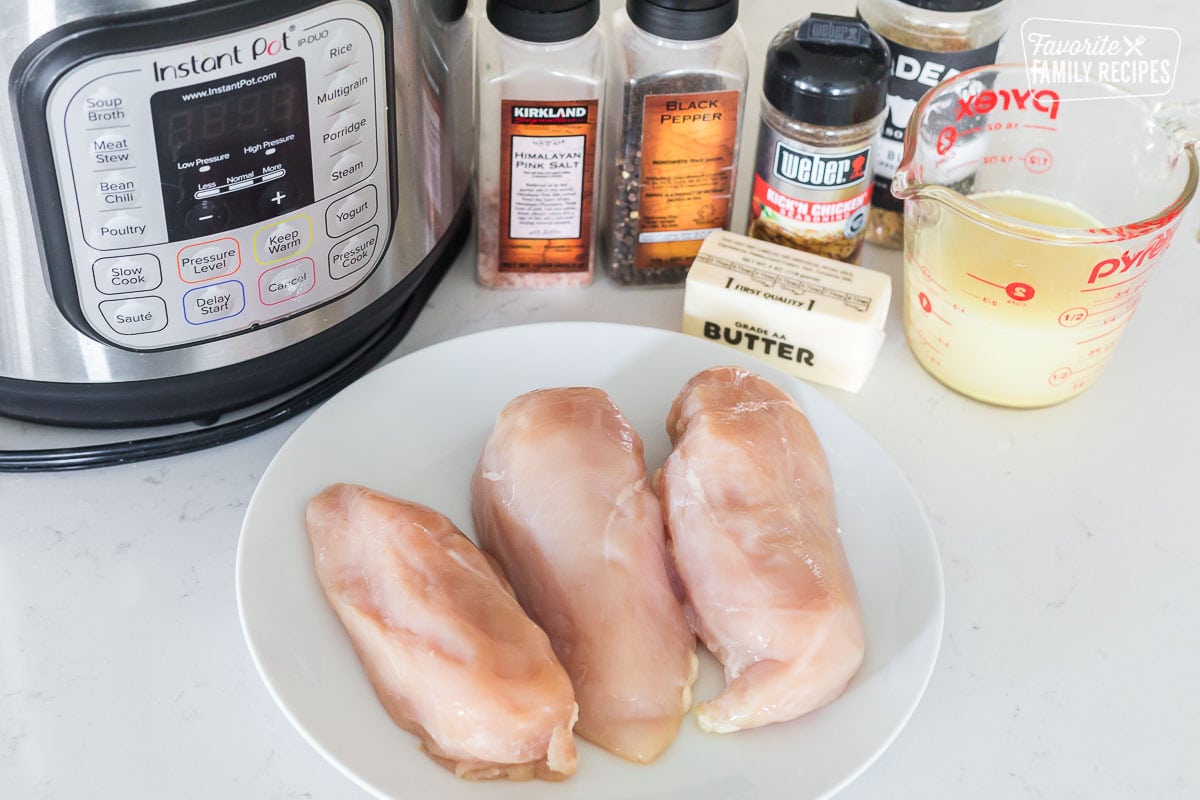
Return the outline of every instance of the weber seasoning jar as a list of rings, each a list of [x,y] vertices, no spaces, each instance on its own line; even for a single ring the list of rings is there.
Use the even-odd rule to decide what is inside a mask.
[[[884,117],[890,59],[887,45],[858,18],[813,13],[810,17],[783,28],[773,39],[766,57],[759,138],[748,229],[749,236],[851,263],[859,262],[872,192],[872,147]]]
[[[707,235],[730,226],[748,67],[745,43],[737,23],[738,0],[627,0],[625,9],[617,12],[613,23],[615,60],[609,86],[609,121],[607,134],[613,150],[607,159],[605,203],[609,277],[618,285],[645,285],[681,283]]]
[[[598,24],[600,0],[488,0],[477,38],[477,90],[478,144],[476,196],[478,253],[477,280],[487,288],[551,288],[587,286],[593,281],[598,206],[596,181],[606,69],[604,29]]]
[[[893,62],[887,102],[888,110],[876,150],[875,187],[867,232],[867,242],[900,249],[903,245],[903,203],[891,194],[890,185],[902,158],[904,133],[913,110],[925,92],[943,80],[971,68],[994,63],[1001,40],[1007,29],[1009,0],[857,0],[858,15],[888,43]]]

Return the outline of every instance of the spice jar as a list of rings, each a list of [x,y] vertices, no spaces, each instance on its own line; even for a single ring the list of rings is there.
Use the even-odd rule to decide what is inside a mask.
[[[748,72],[748,61],[743,36],[737,24],[738,0],[627,0],[626,8],[616,14],[613,27],[616,53],[609,98],[611,157],[607,160],[605,202],[609,276],[620,286],[680,283],[707,234],[730,226],[738,150]]]
[[[858,14],[888,43],[893,62],[887,102],[888,115],[884,122],[876,152],[875,185],[866,239],[873,243],[896,248],[903,247],[903,203],[891,194],[890,185],[902,158],[904,133],[913,110],[925,92],[941,81],[973,67],[994,63],[1001,38],[1007,30],[1009,0],[857,0]]]
[[[890,58],[887,45],[859,19],[823,14],[814,14],[781,30],[771,42],[766,58],[759,137],[748,230],[749,236],[851,263],[858,262],[866,227],[872,188],[873,145],[884,116]]]
[[[598,24],[600,0],[488,0],[477,38],[478,118],[477,198],[478,281],[489,288],[545,288],[589,285],[593,280],[597,205],[595,183],[606,67],[603,30]]]

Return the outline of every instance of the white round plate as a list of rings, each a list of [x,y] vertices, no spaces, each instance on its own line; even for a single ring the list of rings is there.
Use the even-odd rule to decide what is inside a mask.
[[[601,323],[551,323],[498,329],[437,344],[394,361],[363,378],[326,403],[295,431],[266,471],[246,512],[238,550],[236,585],[244,636],[264,682],[285,714],[318,751],[366,790],[389,800],[541,800],[650,800],[702,800],[788,797],[792,800],[829,797],[855,778],[884,751],[908,720],[928,683],[940,643],[945,603],[941,564],[925,513],[901,472],[873,439],[815,390],[755,359],[700,339],[662,330]],[[656,469],[670,451],[664,423],[671,401],[689,378],[703,368],[740,363],[789,390],[806,411],[827,452],[836,483],[839,520],[866,621],[867,660],[845,694],[833,704],[789,723],[726,735],[704,734],[689,717],[669,751],[648,767],[627,763],[580,739],[579,772],[563,783],[470,783],[457,779],[422,753],[416,738],[394,725],[378,702],[343,629],[319,588],[303,521],[307,500],[333,481],[358,483],[439,509],[470,535],[469,478],[497,413],[512,397],[535,388],[587,385],[607,390],[645,440],[648,468]],[[702,648],[702,669],[695,696],[706,700],[722,686],[719,668]]]

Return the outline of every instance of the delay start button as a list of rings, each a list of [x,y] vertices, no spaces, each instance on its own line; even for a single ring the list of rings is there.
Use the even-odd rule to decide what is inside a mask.
[[[377,248],[379,237],[379,225],[372,226],[334,246],[330,252],[329,261],[329,275],[335,280],[340,280],[360,270],[370,264]]]
[[[188,291],[183,297],[184,314],[187,321],[194,325],[205,324],[241,314],[245,307],[245,294],[243,284],[235,279]]]
[[[241,267],[240,244],[231,236],[181,248],[177,256],[179,276],[186,283],[198,283],[233,274]]]

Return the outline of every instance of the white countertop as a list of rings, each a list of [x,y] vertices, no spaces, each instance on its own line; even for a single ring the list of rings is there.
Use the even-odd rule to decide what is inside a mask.
[[[1200,216],[1194,205],[1104,375],[1092,389],[1061,406],[1035,411],[1004,410],[975,403],[942,387],[919,368],[902,337],[899,301],[893,303],[884,351],[861,394],[821,390],[881,443],[907,475],[928,510],[944,561],[947,609],[943,647],[927,693],[907,727],[880,760],[839,796],[851,800],[886,798],[1200,798],[1200,644],[1195,616],[1200,605],[1200,541],[1195,506],[1200,467],[1200,374],[1193,351],[1200,346],[1200,249],[1194,239]],[[234,558],[243,511],[270,459],[299,420],[244,441],[188,456],[89,472],[0,476],[0,798],[360,798],[366,795],[321,758],[286,721],[260,681],[242,639],[234,600]],[[682,289],[620,290],[601,280],[589,290],[565,293],[488,292],[474,284],[471,240],[395,356],[460,334],[531,321],[606,320],[677,329]],[[1200,97],[1200,24],[1184,22],[1185,0],[1138,3],[1059,1],[1036,4],[1037,15],[1176,27],[1183,33],[1184,55],[1174,98]],[[810,4],[743,0],[743,21],[759,75],[766,40],[784,22],[810,10]],[[899,253],[868,249],[863,263],[888,271],[900,287]],[[21,427],[24,447],[58,441]],[[1017,21],[1034,14],[1032,1],[1017,5]],[[745,191],[735,218],[744,219]],[[840,1],[820,10],[847,10]]]

